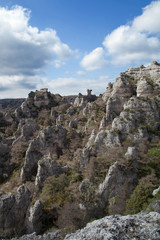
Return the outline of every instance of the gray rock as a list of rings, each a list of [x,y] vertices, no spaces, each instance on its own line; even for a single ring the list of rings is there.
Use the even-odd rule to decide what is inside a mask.
[[[10,240],[62,240],[61,233],[61,232],[62,231],[58,230],[54,232],[50,232],[42,235],[38,235],[35,233],[24,235],[22,237],[18,238],[13,238]]]
[[[14,145],[18,142],[23,141],[27,141],[33,136],[36,131],[40,129],[39,125],[32,119],[24,119],[20,120],[18,127],[18,131],[20,134],[21,135],[17,137],[17,139],[15,135],[15,137],[16,139],[13,141],[12,145]]]
[[[65,120],[65,115],[63,114],[59,114],[56,120],[56,124],[62,124]]]
[[[66,113],[70,116],[72,116],[75,112],[76,111],[74,107],[72,106],[71,106],[67,109]]]
[[[100,124],[99,128],[100,130],[106,127],[107,123],[106,116],[104,116],[101,121]]]
[[[84,106],[84,100],[83,96],[79,96],[75,99],[74,104],[75,105],[73,106],[78,107]]]
[[[92,185],[92,184],[89,179],[84,179],[80,185],[79,188],[80,193],[83,193],[88,191],[88,190]]]
[[[34,205],[30,207],[27,213],[25,221],[25,225],[26,231],[27,233],[31,233],[36,232],[37,234],[41,233],[42,229],[42,222],[44,217],[42,208],[42,205],[40,201],[41,200],[37,200]]]
[[[9,193],[0,197],[0,227],[1,237],[11,236],[9,235],[11,234],[20,234],[24,231],[25,227],[24,224],[27,210],[30,204],[30,192],[27,187],[23,185],[18,188],[16,196],[10,193]]]
[[[36,139],[32,140],[26,152],[25,161],[24,165],[21,171],[21,177],[23,181],[30,180],[31,180],[32,176],[36,176],[37,174],[38,166],[38,162],[44,155],[48,155],[49,153],[54,154],[59,158],[59,157],[62,153],[62,149],[66,143],[66,140],[67,130],[60,125],[57,125],[52,127],[48,127],[41,131],[40,132]]]
[[[156,193],[157,195],[160,191],[160,185],[158,188],[153,191],[152,195],[155,196],[156,196]]]
[[[148,213],[142,213],[135,215],[122,216],[118,215],[110,216],[91,222],[93,223],[88,223],[86,227],[83,229],[77,231],[77,232],[70,234],[65,237],[65,240],[105,240],[109,240],[113,239],[118,240],[133,240],[137,239],[144,240],[148,239],[151,240],[159,240],[160,238],[160,224],[159,226],[160,218],[160,214],[156,212],[152,212]]]
[[[153,212],[158,212],[160,215],[160,200],[156,200],[151,203],[149,205],[146,210],[148,212],[155,211]]]
[[[115,97],[110,97],[107,102],[106,107],[106,121],[109,122],[113,120],[114,118],[118,116],[123,109],[123,107],[124,103],[129,99],[122,96],[113,96]]]
[[[116,205],[116,212],[118,213],[122,213],[125,209],[125,202],[127,198],[131,193],[133,189],[134,184],[137,182],[137,175],[135,171],[126,168],[125,166],[118,164],[118,162],[115,162],[109,169],[105,179],[101,185],[100,183],[97,193],[100,197],[101,205],[105,210],[106,212],[108,211],[106,208],[110,209]],[[119,197],[119,201],[118,203],[118,199]],[[111,206],[108,205],[110,204]]]
[[[69,122],[69,127],[73,128],[77,128],[78,122],[78,121],[79,120],[75,119]]]
[[[121,146],[121,143],[119,133],[115,132],[117,131],[107,130],[103,136],[103,142],[106,146],[106,147]]]
[[[138,156],[138,152],[136,148],[134,147],[128,147],[127,152],[125,154],[126,159],[128,160],[132,160],[132,161],[136,160]]]
[[[112,83],[108,83],[108,85],[105,92],[104,93],[102,97],[103,101],[106,102],[107,102],[108,99],[111,95],[112,90],[113,92],[113,84]]]
[[[92,111],[94,107],[94,104],[89,102],[89,104],[88,102],[86,106],[83,110],[83,115],[85,116],[89,114],[91,114]]]
[[[36,122],[30,119],[27,119],[25,122],[25,123],[21,130],[21,135],[25,137],[27,141],[31,136],[33,136],[34,132],[35,132],[40,129],[40,128]]]
[[[45,156],[40,160],[38,162],[38,168],[35,183],[35,185],[39,187],[39,188],[43,187],[43,184],[46,178],[53,175],[58,176],[58,175],[67,171],[68,171],[69,168],[67,166],[65,167],[61,167],[55,160],[51,158],[50,154],[46,156]]]
[[[94,144],[96,136],[95,129],[93,129],[89,139],[86,145],[87,148],[92,147],[93,143]]]
[[[54,95],[49,92],[48,93],[48,89],[41,89],[41,90],[34,92],[30,92],[27,99],[24,101],[20,107],[16,109],[15,114],[15,115],[18,120],[19,121],[22,117],[25,118],[30,118],[35,117],[38,115],[38,111],[41,109],[46,109],[56,106],[58,101],[59,101],[59,98],[56,97],[56,95]]]
[[[131,97],[137,94],[138,97],[146,97],[157,96],[160,92],[160,80],[159,82],[160,74],[160,66],[157,62],[153,62],[147,67],[141,66],[138,68],[131,68],[126,71],[126,72],[120,74],[120,75],[113,84],[109,84],[109,85],[106,90],[106,91],[103,95],[103,99],[106,103],[106,117],[107,121],[112,121],[115,117],[119,115],[123,108],[124,103]]]
[[[153,90],[154,90],[153,86],[152,86],[148,83],[147,82],[145,78],[144,77],[138,82],[137,87],[137,96],[139,97],[143,97],[141,96],[145,97],[149,96],[147,97],[153,96]]]

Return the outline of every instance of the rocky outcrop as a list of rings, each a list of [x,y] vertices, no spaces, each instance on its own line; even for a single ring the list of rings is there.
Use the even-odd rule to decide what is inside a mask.
[[[18,120],[22,118],[33,118],[37,116],[39,110],[44,108],[48,109],[52,107],[57,105],[58,101],[60,101],[61,97],[54,95],[49,92],[47,88],[45,88],[35,92],[30,92],[27,99],[24,101],[20,107],[16,109],[15,114]]]
[[[43,185],[43,184],[46,178],[50,176],[57,176],[63,173],[68,171],[70,169],[66,166],[67,167],[61,167],[55,160],[51,158],[50,153],[48,156],[44,156],[41,160],[38,161],[38,168],[35,183],[35,185],[42,189]]]
[[[44,214],[42,209],[42,205],[40,201],[38,199],[33,206],[32,206],[28,209],[25,221],[25,225],[26,231],[27,233],[31,233],[36,232],[38,234],[42,232],[42,228],[44,219]]]
[[[88,89],[87,91],[87,95],[82,95],[80,92],[79,95],[75,98],[74,105],[74,106],[82,108],[84,108],[88,102],[92,102],[96,100],[97,99],[96,95],[92,95],[91,92],[93,91]]]
[[[125,206],[125,202],[131,193],[134,187],[134,186],[137,182],[137,175],[135,170],[133,169],[128,169],[124,166],[119,164],[116,162],[115,164],[110,167],[105,179],[103,183],[99,185],[98,193],[100,197],[101,206],[104,210],[105,211],[110,213],[114,210],[115,213],[119,213],[120,214],[124,212]],[[114,209],[114,205],[116,205],[116,209]]]
[[[21,177],[23,181],[30,180],[31,180],[33,176],[36,176],[38,167],[38,162],[42,157],[42,156],[46,155],[50,153],[55,155],[56,158],[58,158],[63,154],[62,151],[66,143],[66,136],[67,132],[65,128],[64,128],[60,125],[56,125],[58,126],[48,127],[41,131],[40,132],[36,139],[32,140],[26,152],[25,162],[21,172]]]
[[[15,136],[15,140],[13,141],[12,145],[16,144],[18,142],[22,141],[26,141],[26,142],[30,140],[30,139],[34,134],[36,131],[40,130],[40,128],[38,124],[32,119],[24,119],[20,120],[18,127],[17,132],[21,134],[17,136]]]
[[[33,137],[34,132],[35,132],[40,129],[40,128],[36,122],[34,120],[30,119],[25,119],[27,120],[22,120],[19,125],[18,128],[18,129],[21,133],[21,136],[25,137],[27,141],[32,135]]]
[[[14,195],[10,193],[3,195],[0,198],[0,234],[2,238],[5,237],[9,236],[13,234],[17,234],[19,235],[23,232],[25,228],[24,224],[27,210],[30,204],[30,192],[26,186],[22,185],[17,189],[17,193],[18,194]]]
[[[158,240],[160,239],[160,228],[159,224],[160,218],[160,214],[156,212],[144,213],[143,212],[136,215],[121,216],[119,215],[109,216],[99,220],[93,221],[92,223],[88,223],[86,227],[83,229],[77,231],[77,232],[70,234],[65,237],[65,240],[94,240],[99,239],[97,240],[111,239],[120,240],[118,239],[129,240],[139,239],[143,240],[147,239]]]
[[[138,97],[151,97],[159,94],[160,92],[160,84],[159,80],[160,76],[160,66],[157,62],[153,62],[147,67],[141,66],[138,68],[131,68],[129,69],[125,72],[120,74],[120,75],[112,85],[110,82],[103,96],[103,99],[106,103],[106,117],[107,121],[111,121],[117,116],[118,116],[123,109],[123,105],[127,102],[129,98],[135,95]]]

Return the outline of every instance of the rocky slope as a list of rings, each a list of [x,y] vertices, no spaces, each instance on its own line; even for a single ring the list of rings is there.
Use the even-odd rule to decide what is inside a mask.
[[[135,214],[146,208],[149,203],[159,199],[160,191],[154,189],[159,189],[160,171],[160,163],[159,159],[160,151],[160,64],[154,61],[147,67],[142,66],[135,68],[130,68],[119,76],[114,83],[110,83],[102,96],[94,96],[89,89],[86,95],[70,96],[64,97],[50,93],[47,89],[29,93],[28,98],[13,112],[4,111],[0,113],[0,182],[0,237],[3,238],[35,232],[39,234],[61,228],[63,235],[76,229],[84,227],[91,220],[114,214]],[[132,222],[135,228],[135,236],[145,240],[151,225],[156,224],[152,235],[156,240],[159,233],[158,227],[159,215],[155,213],[144,213],[134,217],[117,215],[105,218],[87,226],[87,228],[77,233],[76,238],[71,238],[75,235],[66,236],[66,239],[81,239],[87,229],[95,229],[87,234],[85,239],[95,239],[91,236],[99,231],[99,223],[104,224],[104,230],[103,234],[109,234],[106,227],[114,223],[115,233],[119,235],[126,226],[122,239],[135,239],[132,235]],[[141,231],[137,225],[143,225],[147,227]],[[145,216],[150,220],[146,223]],[[117,225],[117,220],[123,224]],[[106,240],[110,238],[106,235]]]
[[[88,223],[86,227],[73,233],[67,235],[64,239],[67,240],[102,240],[104,239],[109,240],[113,239],[117,240],[121,239],[122,240],[130,240],[137,239],[144,240],[146,239],[159,240],[160,236],[160,201],[156,201],[152,204],[152,210],[150,213],[149,211],[143,212],[133,215],[122,216],[118,215],[113,215]],[[63,240],[63,234],[60,230],[55,232],[49,233],[37,237],[35,233],[23,236],[19,240],[39,240],[43,239],[48,240],[50,239],[55,240]],[[17,240],[17,238],[15,238],[11,240]]]

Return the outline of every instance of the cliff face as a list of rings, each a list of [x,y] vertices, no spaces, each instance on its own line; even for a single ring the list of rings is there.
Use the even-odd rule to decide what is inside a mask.
[[[0,126],[1,130],[0,139],[0,179],[1,183],[0,210],[0,231],[1,237],[8,237],[12,235],[35,232],[42,233],[52,228],[72,230],[83,226],[92,219],[98,218],[113,214],[134,214],[146,208],[149,203],[159,198],[159,190],[153,197],[152,193],[154,189],[158,189],[160,176],[159,172],[160,164],[159,158],[160,150],[160,63],[153,62],[147,67],[142,66],[129,69],[118,77],[114,83],[110,83],[102,97],[97,97],[91,94],[91,90],[87,90],[87,95],[83,95],[64,97],[52,94],[46,89],[30,93],[25,101],[14,111],[0,113]],[[25,190],[21,197],[17,197],[19,187]],[[131,217],[116,217],[127,223]],[[18,200],[25,197],[28,199],[25,205]],[[15,221],[10,220],[9,216],[18,216]],[[104,221],[115,221],[114,216]],[[149,218],[154,218],[155,214],[150,214]],[[121,229],[117,227],[117,235]],[[21,220],[21,227],[18,225]]]

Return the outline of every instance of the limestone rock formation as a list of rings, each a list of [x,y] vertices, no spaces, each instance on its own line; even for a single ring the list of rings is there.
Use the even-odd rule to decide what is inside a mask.
[[[123,108],[124,103],[132,96],[136,95],[139,97],[146,97],[158,95],[160,92],[160,80],[159,82],[160,74],[160,66],[157,62],[153,62],[147,67],[141,66],[138,68],[131,68],[129,69],[125,72],[120,74],[120,75],[113,84],[109,84],[108,87],[103,95],[103,100],[107,103],[106,106],[106,115],[107,121],[112,121],[115,117],[119,115]]]
[[[30,180],[31,180],[32,176],[36,176],[38,167],[38,162],[42,157],[43,156],[50,153],[54,153],[58,159],[61,154],[62,154],[62,150],[64,146],[66,143],[66,136],[67,132],[65,128],[64,128],[60,125],[56,125],[58,126],[48,127],[44,129],[44,130],[40,132],[36,139],[32,140],[26,152],[25,162],[21,172],[21,177],[23,181]]]
[[[116,162],[115,164],[110,167],[105,179],[103,183],[99,185],[98,193],[100,196],[101,205],[104,210],[107,214],[107,211],[112,212],[112,207],[113,209],[115,204],[116,206],[116,213],[123,213],[125,208],[125,199],[129,196],[133,189],[135,184],[137,181],[137,175],[135,170],[124,167],[126,166],[121,165]]]
[[[160,214],[156,212],[151,212],[147,214],[145,213],[141,213],[136,215],[120,216],[121,215],[108,216],[102,219],[91,222],[93,223],[88,223],[86,227],[83,229],[77,231],[77,232],[70,234],[65,237],[65,240],[94,240],[113,239],[120,240],[118,239],[128,240],[139,239],[143,240],[147,239],[158,240],[160,239],[160,228],[159,224],[160,218]]]
[[[66,166],[67,167],[61,167],[54,159],[53,160],[49,154],[48,156],[44,156],[41,160],[38,161],[38,168],[36,177],[35,181],[35,185],[39,187],[39,188],[43,187],[43,184],[46,178],[50,176],[58,176],[58,175],[68,171],[70,169]]]
[[[22,104],[19,108],[16,109],[15,114],[17,118],[18,119],[25,118],[29,118],[36,117],[38,113],[39,110],[43,108],[50,108],[57,105],[57,102],[60,101],[59,96],[57,98],[57,96],[50,93],[47,88],[45,88],[35,92],[30,92],[27,99]]]
[[[12,234],[16,234],[20,235],[24,230],[24,224],[27,210],[30,204],[30,192],[26,186],[22,185],[17,189],[17,193],[18,194],[14,195],[10,193],[3,195],[0,198],[0,226],[1,238],[6,237],[11,235]]]
[[[103,238],[128,239],[153,239],[159,239],[157,228],[159,213],[149,213],[150,209],[159,212],[159,175],[160,164],[159,160],[160,146],[160,63],[153,62],[147,67],[142,66],[130,69],[120,74],[113,83],[109,83],[104,95],[94,96],[89,88],[86,95],[61,96],[57,94],[52,94],[46,89],[29,93],[28,98],[13,112],[15,108],[1,107],[0,118],[0,177],[1,185],[0,208],[0,227],[2,231],[2,237],[9,236],[13,234],[31,233],[35,231],[40,235],[43,231],[58,228],[64,231],[75,228],[83,228],[92,218],[99,218],[109,215],[114,215],[98,221],[101,225],[89,224],[88,233],[85,229],[66,237],[66,239],[99,239]],[[34,234],[21,237],[29,239],[61,239],[60,232],[38,236]],[[114,214],[132,213],[132,208],[137,212],[145,209],[150,201],[153,201],[146,211],[138,215],[122,217]],[[21,186],[16,194],[13,194],[24,181],[26,186]],[[134,202],[134,197],[139,200]]]
[[[42,232],[42,223],[44,219],[44,213],[43,215],[42,205],[40,201],[38,199],[33,206],[32,206],[28,209],[25,221],[25,226],[27,233],[37,232],[36,233],[38,234]]]

